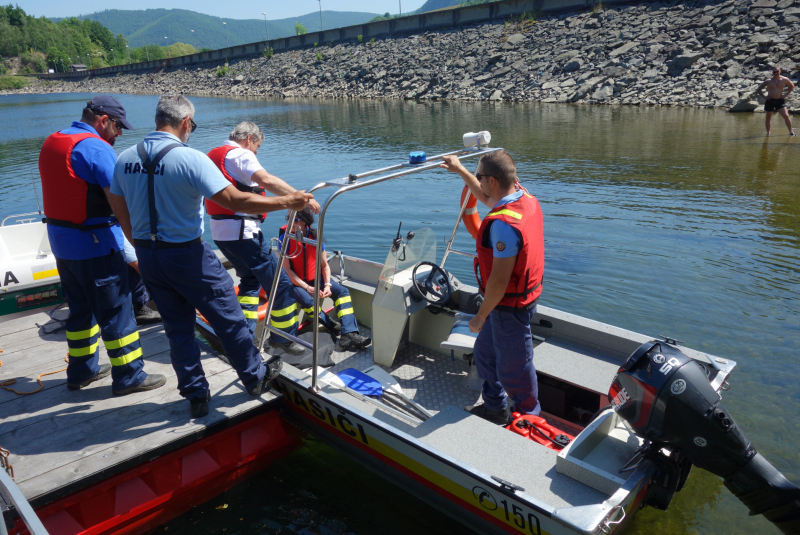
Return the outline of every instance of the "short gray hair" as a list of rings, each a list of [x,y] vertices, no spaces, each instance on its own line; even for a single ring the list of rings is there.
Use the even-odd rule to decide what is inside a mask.
[[[162,95],[157,104],[155,120],[157,126],[169,126],[175,128],[179,127],[181,121],[188,117],[193,117],[195,112],[193,104],[185,97],[181,95]]]
[[[229,140],[234,141],[244,141],[251,136],[255,142],[261,141],[263,139],[264,135],[255,123],[247,121],[243,121],[236,125],[229,135]]]

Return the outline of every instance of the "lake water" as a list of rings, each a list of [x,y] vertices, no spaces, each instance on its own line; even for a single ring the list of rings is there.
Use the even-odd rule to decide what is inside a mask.
[[[318,182],[400,162],[414,149],[434,154],[459,147],[464,131],[491,130],[494,146],[505,146],[516,159],[521,182],[539,199],[545,216],[546,270],[544,304],[646,334],[671,336],[694,348],[739,362],[724,401],[758,450],[793,482],[800,482],[800,381],[800,141],[789,139],[777,117],[771,138],[764,138],[763,115],[738,115],[710,110],[488,103],[427,103],[336,100],[322,101],[274,101],[195,98],[197,128],[189,144],[203,152],[222,143],[238,120],[254,120],[267,134],[258,156],[265,168],[298,188],[309,188]],[[457,529],[449,518],[385,482],[319,442],[311,440],[287,460],[159,530],[164,533],[229,533],[252,534],[287,532],[318,524],[331,533],[443,533]],[[333,203],[326,221],[327,244],[348,254],[381,262],[401,220],[404,231],[430,226],[442,240],[452,230],[462,183],[456,175],[434,172],[352,192]],[[30,173],[36,175],[38,152],[46,136],[76,120],[89,95],[0,96],[0,217],[36,210]],[[643,510],[627,532],[654,535],[678,533],[713,534],[778,532],[761,517],[752,518],[717,478],[696,469],[668,512]],[[117,139],[118,152],[137,142],[152,129],[156,96],[119,96],[137,129]],[[463,281],[473,281],[466,258],[453,257],[447,264]],[[467,250],[475,244],[462,229],[455,246]],[[273,234],[284,220],[272,215],[262,227]]]

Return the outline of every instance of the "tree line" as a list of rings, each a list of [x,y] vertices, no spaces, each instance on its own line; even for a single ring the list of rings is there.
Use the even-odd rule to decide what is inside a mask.
[[[22,65],[21,73],[47,72],[48,68],[60,73],[69,70],[70,64],[82,64],[92,68],[98,68],[141,61],[165,59],[169,56],[179,56],[197,52],[193,46],[185,43],[175,43],[162,46],[153,44],[131,49],[122,33],[115,35],[97,20],[81,20],[75,17],[66,18],[55,23],[44,17],[37,18],[28,14],[18,6],[0,6],[0,57],[19,57]],[[4,74],[5,66],[0,61],[0,74]]]

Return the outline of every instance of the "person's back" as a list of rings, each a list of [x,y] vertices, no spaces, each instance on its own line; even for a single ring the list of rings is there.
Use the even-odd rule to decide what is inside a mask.
[[[303,207],[308,199],[302,194],[289,199],[270,200],[239,192],[233,188],[206,156],[186,145],[194,128],[194,106],[183,96],[164,96],[159,100],[156,113],[156,131],[148,135],[142,143],[125,151],[116,164],[111,193],[125,209],[118,212],[122,227],[135,246],[142,275],[162,315],[170,343],[171,357],[181,395],[188,399],[192,416],[196,418],[207,415],[210,393],[200,360],[200,352],[194,337],[195,309],[204,315],[218,335],[228,358],[248,392],[255,396],[268,389],[267,383],[280,372],[280,360],[273,358],[265,365],[253,343],[247,324],[236,299],[231,278],[209,246],[201,238],[203,231],[202,198],[210,198],[224,206],[248,212],[267,212],[293,205]]]

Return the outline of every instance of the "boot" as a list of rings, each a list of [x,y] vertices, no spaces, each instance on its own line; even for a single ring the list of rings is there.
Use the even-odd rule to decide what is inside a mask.
[[[156,311],[152,309],[146,305],[134,305],[135,318],[138,326],[150,325],[162,322],[162,316]]]
[[[340,351],[356,351],[365,348],[371,344],[371,339],[366,337],[361,336],[358,332],[353,332],[349,333],[346,333],[341,336],[339,343]]]

